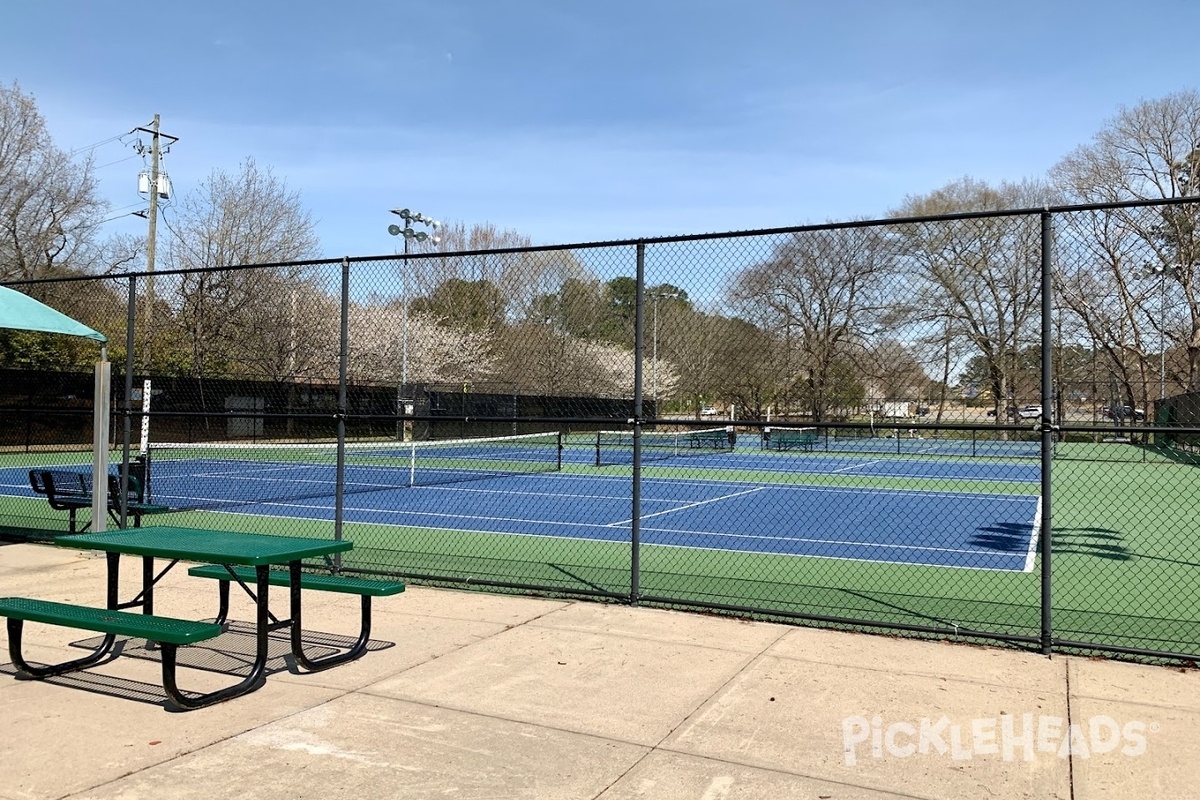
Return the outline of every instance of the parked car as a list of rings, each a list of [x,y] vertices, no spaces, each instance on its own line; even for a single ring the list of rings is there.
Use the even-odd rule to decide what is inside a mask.
[[[714,407],[710,406],[704,406],[701,410],[701,416],[715,416],[718,414],[718,410]]]
[[[1025,405],[1016,411],[1017,418],[1024,420],[1041,418],[1042,414],[1042,406],[1039,404]]]
[[[1109,418],[1115,420],[1129,419],[1138,420],[1145,420],[1145,413],[1143,409],[1129,406],[1129,405],[1116,406],[1106,407],[1103,411],[1104,415]]]

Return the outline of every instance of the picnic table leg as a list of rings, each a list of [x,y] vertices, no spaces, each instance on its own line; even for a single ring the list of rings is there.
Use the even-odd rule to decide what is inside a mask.
[[[14,667],[19,674],[29,678],[39,679],[58,675],[97,664],[109,656],[116,638],[114,634],[106,634],[98,647],[89,655],[57,664],[38,667],[29,664],[22,655],[23,619],[7,618],[7,630],[9,642],[9,655]]]
[[[221,579],[218,583],[219,605],[218,614],[215,620],[218,624],[223,624],[227,621],[229,612],[230,588],[230,581]]]
[[[204,694],[185,694],[179,690],[176,680],[176,645],[162,644],[162,663],[163,685],[170,700],[180,709],[189,710],[206,706],[252,692],[265,683],[265,673],[268,651],[270,620],[268,592],[269,586],[269,566],[256,566],[256,658],[249,674],[241,681],[235,685]]]
[[[301,566],[299,561],[290,562],[290,596],[291,638],[292,652],[298,666],[309,671],[320,671],[361,657],[365,652],[370,638],[371,620],[371,598],[367,595],[361,595],[361,625],[359,637],[352,647],[345,652],[315,659],[308,657],[304,652],[302,637],[301,592]]]
[[[142,561],[142,579],[143,583],[142,598],[142,603],[143,613],[147,615],[153,615],[154,564],[154,556],[143,556]]]
[[[23,657],[22,650],[23,620],[10,618],[6,621],[9,644],[9,654],[14,667],[23,676],[37,679],[55,676],[97,664],[109,657],[116,640],[115,634],[106,634],[96,649],[86,656],[57,664],[37,667],[29,664]],[[109,609],[116,609],[118,605],[119,563],[120,553],[107,553],[107,603]]]

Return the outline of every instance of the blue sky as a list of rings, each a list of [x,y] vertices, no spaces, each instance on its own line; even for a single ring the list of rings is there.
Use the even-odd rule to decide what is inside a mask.
[[[34,94],[58,146],[71,151],[122,134],[160,114],[163,131],[181,138],[165,160],[178,197],[218,168],[233,172],[247,156],[286,179],[312,213],[327,257],[392,253],[388,208],[406,206],[445,220],[517,230],[537,243],[564,243],[757,228],[883,215],[909,195],[923,194],[966,175],[994,182],[1040,176],[1071,149],[1086,142],[1123,106],[1198,86],[1195,53],[1185,32],[1200,29],[1200,5],[1187,0],[946,2],[759,0],[613,0],[603,3],[554,0],[299,3],[255,0],[160,4],[44,0],[7,5],[0,33],[0,80]],[[93,150],[102,192],[118,211],[137,207],[136,179],[142,161],[116,140]],[[146,223],[132,216],[105,225],[113,232],[143,233]]]

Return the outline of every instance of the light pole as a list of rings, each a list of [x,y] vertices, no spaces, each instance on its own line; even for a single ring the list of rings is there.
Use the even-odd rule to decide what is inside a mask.
[[[655,405],[655,415],[660,417],[659,398],[658,369],[658,300],[663,299],[679,299],[680,293],[673,291],[654,291],[650,293],[653,302],[653,324],[652,347],[652,388]]]
[[[1172,268],[1165,264],[1153,264],[1145,263],[1143,267],[1145,277],[1158,277],[1160,282],[1160,299],[1158,324],[1160,357],[1159,382],[1159,401],[1165,400],[1165,363],[1166,341],[1165,337],[1166,319],[1166,299],[1167,277],[1172,272]]]
[[[402,236],[404,260],[401,268],[402,286],[402,368],[400,384],[398,388],[398,412],[404,414],[406,410],[403,404],[405,400],[404,395],[408,382],[408,328],[407,283],[409,245],[410,239],[419,242],[430,241],[436,245],[440,240],[435,231],[442,226],[439,221],[407,208],[392,209],[391,213],[398,215],[404,220],[404,227],[394,224],[388,226],[388,233],[394,236]],[[427,226],[434,231],[433,235],[413,228],[413,222]],[[401,431],[399,438],[406,438]]]
[[[1165,338],[1166,316],[1166,290],[1167,268],[1161,269],[1160,292],[1160,322],[1159,329],[1160,351],[1160,392],[1159,397],[1160,401],[1165,400],[1165,362],[1166,342]]]

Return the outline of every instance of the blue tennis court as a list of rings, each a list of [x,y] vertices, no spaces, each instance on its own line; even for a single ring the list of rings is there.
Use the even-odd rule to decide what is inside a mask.
[[[1037,485],[1037,464],[814,454],[773,454],[737,451],[715,455],[679,456],[643,477],[640,532],[643,545],[990,570],[1031,571],[1038,535],[1039,501],[1035,495],[982,491],[944,491],[947,481],[998,482]],[[617,543],[629,541],[633,514],[628,467],[603,467],[590,470],[478,477],[451,473],[429,477],[424,485],[408,485],[403,467],[381,465],[374,453],[368,458],[347,457],[343,518],[349,523],[516,536],[552,537]],[[153,476],[154,501],[176,508],[267,517],[334,520],[334,465],[262,460],[236,464],[224,459],[195,458],[161,462]],[[818,485],[804,482],[804,476],[930,481],[931,490]],[[30,496],[24,470],[0,470],[0,492]],[[585,449],[564,449],[563,463],[584,465],[590,456]],[[703,471],[707,478],[669,476],[676,471]]]

